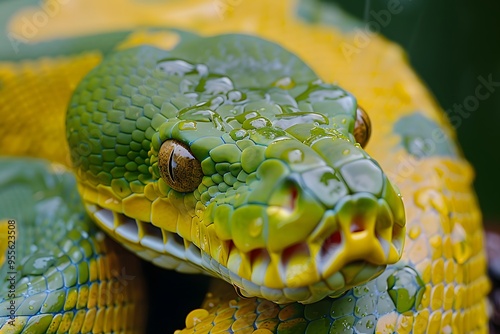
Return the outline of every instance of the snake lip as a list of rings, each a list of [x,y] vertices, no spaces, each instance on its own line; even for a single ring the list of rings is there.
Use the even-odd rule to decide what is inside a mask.
[[[151,261],[158,266],[187,273],[195,273],[200,272],[202,257],[200,251],[194,244],[187,242],[176,233],[170,232],[155,226],[151,223],[132,218],[122,213],[115,212],[93,203],[86,203],[86,208],[98,226],[111,236],[120,242],[127,248],[136,253],[145,260]],[[141,251],[137,249],[145,248]]]

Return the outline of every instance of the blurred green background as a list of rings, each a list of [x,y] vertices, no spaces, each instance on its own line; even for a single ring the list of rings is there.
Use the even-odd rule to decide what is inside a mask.
[[[411,64],[435,96],[442,108],[449,112],[466,101],[471,104],[469,117],[461,118],[461,124],[457,121],[456,131],[464,153],[476,170],[476,177],[474,185],[478,195],[485,222],[489,224],[496,223],[500,225],[500,47],[500,1],[496,0],[461,1],[401,0],[330,0],[366,23],[375,20],[374,14],[387,9],[390,3],[399,3],[402,8],[401,12],[392,16],[388,24],[381,31],[385,36],[401,45],[407,51]],[[471,96],[476,96],[476,87],[480,84],[479,75],[488,80],[489,75],[497,85],[489,97],[479,102],[477,109],[473,108]]]

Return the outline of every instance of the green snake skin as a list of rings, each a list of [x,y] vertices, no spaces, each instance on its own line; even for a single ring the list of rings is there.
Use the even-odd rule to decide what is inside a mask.
[[[136,309],[143,299],[138,291],[143,288],[140,279],[126,280],[128,273],[136,272],[138,264],[134,257],[122,250],[119,258],[120,248],[100,231],[96,227],[85,213],[77,191],[74,176],[62,167],[33,159],[16,159],[0,158],[0,220],[5,220],[9,233],[7,260],[0,273],[0,333],[58,333],[95,332],[122,333],[141,328],[140,314]]]

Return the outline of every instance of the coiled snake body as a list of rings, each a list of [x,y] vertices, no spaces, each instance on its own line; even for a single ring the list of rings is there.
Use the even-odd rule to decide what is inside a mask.
[[[16,63],[12,61],[1,63],[3,107],[0,112],[7,120],[18,106],[28,115],[32,106],[50,110],[50,104],[69,106],[65,121],[69,152],[60,146],[39,150],[52,135],[59,139],[62,117],[56,115],[53,123],[33,124],[27,137],[19,134],[27,128],[2,128],[1,154],[42,155],[73,166],[84,207],[98,226],[127,248],[159,266],[184,272],[205,272],[230,282],[242,297],[212,297],[205,310],[197,310],[188,317],[185,332],[284,333],[466,333],[487,331],[486,300],[488,285],[480,217],[470,185],[473,172],[457,151],[450,128],[411,71],[403,64],[399,49],[374,35],[369,46],[353,55],[344,51],[354,35],[327,26],[332,22],[308,23],[305,14],[297,20],[287,11],[299,4],[279,1],[273,4],[262,2],[233,6],[220,27],[207,25],[202,1],[182,5],[173,0],[171,10],[192,10],[172,28],[143,29],[133,33],[100,35],[107,42],[82,54]],[[120,322],[126,314],[111,316],[111,304],[118,310],[141,303],[131,284],[121,294],[91,295],[85,300],[82,285],[88,284],[89,292],[107,284],[105,275],[95,283],[95,272],[84,268],[94,279],[70,280],[55,256],[69,257],[68,264],[89,263],[108,253],[96,246],[102,238],[90,236],[77,241],[86,258],[68,255],[64,240],[55,250],[42,245],[35,250],[21,252],[18,288],[17,328],[10,327],[8,312],[3,319],[3,332],[43,332],[57,328],[61,332],[140,331],[141,322]],[[49,277],[40,267],[60,278],[61,284],[32,290],[29,298],[26,285],[38,276]],[[44,296],[53,289],[70,298],[70,290],[78,291],[83,301],[73,304]],[[4,179],[10,179],[23,164],[5,161]],[[53,78],[33,88],[23,86],[25,79]],[[68,236],[75,231],[88,235],[92,227],[78,228],[69,223]],[[10,210],[3,218],[33,221]],[[60,86],[61,102],[42,94],[51,92]],[[20,239],[31,228],[29,223],[18,228]],[[352,29],[353,21],[343,18],[342,29]],[[42,212],[49,211],[38,199],[33,201]],[[33,167],[48,180],[44,166]],[[5,295],[1,305],[6,310],[11,300]],[[25,309],[30,297],[36,307]],[[216,35],[227,32],[246,32],[242,34]],[[300,3],[299,13],[309,7]],[[371,123],[359,105],[370,114]],[[366,142],[371,127],[374,136]]]

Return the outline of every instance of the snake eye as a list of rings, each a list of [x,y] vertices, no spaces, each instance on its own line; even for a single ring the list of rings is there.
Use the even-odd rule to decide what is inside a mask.
[[[166,140],[161,147],[158,156],[158,161],[159,171],[162,178],[170,187],[179,192],[192,192],[198,187],[202,180],[203,174],[200,162],[196,159],[188,148],[182,143],[176,140]]]
[[[368,115],[362,108],[358,106],[356,114],[356,119],[354,129],[354,136],[356,140],[361,146],[361,147],[365,147],[370,137],[371,133],[371,123]]]

